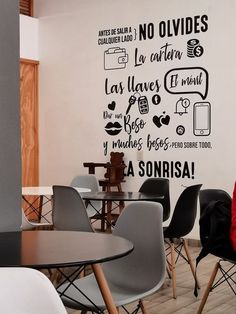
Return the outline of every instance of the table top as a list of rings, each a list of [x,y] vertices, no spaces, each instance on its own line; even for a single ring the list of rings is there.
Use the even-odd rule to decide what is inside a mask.
[[[52,186],[34,186],[32,187],[22,187],[22,195],[32,195],[37,196],[48,195],[52,196],[53,194]],[[85,192],[89,192],[92,190],[88,188],[76,187],[72,187],[75,189],[80,193]]]
[[[113,201],[156,201],[160,200],[164,198],[164,196],[160,194],[149,194],[138,192],[119,192],[114,191],[110,192],[91,192],[83,193],[83,195],[81,195],[84,200],[94,200]]]
[[[133,250],[133,244],[129,241],[123,238],[109,234],[104,234],[89,232],[63,231],[48,231],[44,230],[40,231],[35,230],[33,231],[11,232],[0,232],[0,248],[1,254],[0,263],[0,267],[29,267],[37,269],[65,267],[99,263],[125,256]]]

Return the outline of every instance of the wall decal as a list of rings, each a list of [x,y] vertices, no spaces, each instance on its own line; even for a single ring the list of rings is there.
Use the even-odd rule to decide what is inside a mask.
[[[104,68],[106,74],[104,88],[108,111],[103,111],[103,119],[108,120],[103,131],[111,137],[103,141],[104,156],[117,149],[126,150],[145,151],[148,160],[148,153],[161,151],[165,152],[173,150],[194,150],[212,149],[211,142],[195,141],[190,140],[192,136],[202,137],[211,136],[211,105],[207,99],[209,91],[209,74],[205,66],[199,66],[199,61],[206,65],[205,58],[208,52],[206,43],[201,33],[208,32],[208,15],[202,15],[190,16],[139,24],[134,26],[110,28],[98,32],[98,45],[110,45],[109,49],[100,49]],[[168,162],[164,161],[155,162],[150,161],[139,164],[138,174],[132,164],[127,174],[133,176],[158,176],[195,179],[195,166],[193,162],[181,161]],[[145,43],[150,40],[149,46]]]
[[[117,135],[121,132],[122,128],[122,127],[119,122],[113,122],[115,123],[110,122],[109,121],[105,127],[105,131],[110,135],[115,136],[113,135]]]
[[[114,111],[116,106],[116,102],[114,101],[112,101],[112,102],[108,104],[108,109],[112,110],[113,111]]]
[[[128,114],[130,110],[132,105],[134,105],[137,100],[138,104],[138,107],[140,114],[146,114],[150,111],[149,110],[148,100],[146,96],[141,96],[140,93],[135,93],[135,94],[130,96],[129,100],[129,104],[127,109],[126,111],[126,115]]]
[[[148,177],[152,177],[173,178],[189,178],[194,179],[195,173],[195,163],[193,162],[183,161],[185,162],[177,161],[162,161],[158,160],[160,161],[139,161],[138,164],[138,175],[141,177],[147,176]],[[129,162],[126,169],[126,176],[128,172],[129,173],[131,173],[133,177],[135,175],[132,161],[129,161]]]
[[[132,105],[136,102],[136,97],[133,95],[131,95],[129,99],[129,103],[128,107],[126,111],[126,116],[128,114],[130,110]]]
[[[164,84],[166,91],[172,94],[198,94],[203,98],[201,99],[206,99],[208,92],[208,72],[204,68],[200,67],[188,67],[184,68],[176,68],[169,71],[165,74],[164,80]]]
[[[187,113],[187,109],[190,105],[190,100],[188,98],[184,98],[180,97],[180,99],[176,102],[175,111],[174,113],[176,114],[183,115],[181,114],[185,114]]]
[[[200,44],[199,40],[197,39],[192,39],[187,42],[187,56],[190,58],[198,57],[202,56],[202,55],[204,51],[203,47]]]
[[[182,125],[178,125],[176,129],[176,133],[179,135],[183,135],[185,132],[185,127]]]
[[[170,116],[165,114],[165,112],[163,112],[163,115],[157,116],[156,114],[153,118],[153,123],[159,128],[163,126],[161,125],[168,125],[170,121]]]
[[[152,97],[152,103],[155,105],[159,105],[161,101],[161,96],[158,94],[154,94]]]
[[[113,47],[115,48],[110,48],[104,52],[104,68],[105,70],[124,69],[126,66],[127,61],[128,63],[128,54],[126,54],[126,49],[117,47]]]
[[[194,135],[199,136],[206,136],[210,135],[211,131],[211,107],[209,102],[198,102],[194,104],[193,113],[193,131]]]

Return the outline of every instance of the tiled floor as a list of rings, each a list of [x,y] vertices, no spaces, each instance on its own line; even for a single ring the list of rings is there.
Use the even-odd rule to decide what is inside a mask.
[[[188,264],[179,259],[177,267],[177,299],[173,299],[170,279],[167,276],[164,285],[160,291],[149,297],[144,300],[147,309],[150,314],[169,314],[173,313],[178,314],[196,314],[204,290],[209,278],[215,262],[217,259],[213,255],[209,255],[201,261],[198,267],[198,271],[197,272],[201,287],[198,298],[195,297],[193,293],[194,287],[194,281],[190,270]],[[215,289],[210,295],[204,309],[203,313],[212,314],[236,314],[236,297],[225,282],[224,284]],[[193,259],[197,256],[200,249],[195,247],[189,248]],[[68,309],[68,313],[73,314],[78,314],[81,312],[70,309]],[[125,313],[125,310],[120,310],[119,314]]]

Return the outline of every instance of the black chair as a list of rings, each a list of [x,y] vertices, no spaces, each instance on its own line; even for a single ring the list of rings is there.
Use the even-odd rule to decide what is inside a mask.
[[[173,297],[176,298],[176,265],[180,256],[186,261],[187,261],[190,266],[194,279],[194,280],[198,281],[195,275],[195,269],[188,249],[188,245],[186,239],[182,238],[185,236],[191,231],[194,225],[196,217],[197,209],[197,204],[199,192],[202,185],[198,184],[187,187],[181,194],[178,199],[169,225],[163,228],[164,236],[167,247],[166,252],[168,268],[167,267],[168,272],[172,279]],[[186,256],[182,253],[183,247],[184,248]],[[175,252],[177,253],[177,257],[175,259]],[[170,254],[170,261],[168,258]],[[179,239],[176,241],[173,239]]]
[[[139,190],[139,192],[141,192],[147,194],[160,194],[164,196],[164,199],[157,201],[162,204],[163,208],[163,221],[165,221],[169,218],[170,214],[170,197],[169,180],[164,178],[150,178],[146,180],[145,180]]]
[[[236,252],[233,251],[225,256],[220,254],[210,253],[216,256],[220,258],[219,259],[214,266],[212,273],[207,286],[204,293],[199,307],[197,313],[198,314],[202,313],[204,307],[210,292],[215,288],[222,284],[222,283],[227,282],[232,291],[236,296],[236,282],[234,277],[236,273]],[[200,192],[199,198],[200,202],[200,209],[201,215],[210,202],[215,201],[222,201],[230,206],[232,201],[231,196],[225,191],[221,189],[205,189]],[[218,273],[220,270],[221,276],[215,280]]]

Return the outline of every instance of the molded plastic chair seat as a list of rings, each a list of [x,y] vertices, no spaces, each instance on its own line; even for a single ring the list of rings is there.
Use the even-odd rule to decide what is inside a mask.
[[[159,290],[165,279],[165,254],[162,227],[162,205],[154,202],[146,202],[142,201],[129,204],[123,211],[119,217],[112,234],[123,237],[131,241],[134,245],[134,250],[128,255],[122,258],[109,262],[105,262],[102,266],[116,306],[124,306],[129,303],[138,302],[138,308],[141,308],[142,312],[146,313],[141,299]],[[80,289],[96,304],[97,308],[92,304],[72,286],[65,292],[70,298],[62,297],[64,304],[69,307],[76,309],[89,310],[97,313],[101,313],[99,309],[105,309],[105,305],[102,298],[93,274],[76,280],[74,284]],[[73,302],[72,298],[80,302],[80,304]],[[63,291],[64,287],[63,284],[59,290]]]
[[[29,313],[32,314],[66,314],[67,312],[59,296],[51,282],[45,275],[38,271],[28,268],[18,268],[11,267],[7,268],[0,268],[0,280],[1,284],[0,303],[0,313],[25,314]]]
[[[53,228],[53,224],[47,223],[42,223],[32,222],[28,220],[25,214],[23,208],[22,210],[22,219],[21,230],[25,230],[40,229],[51,229]]]

